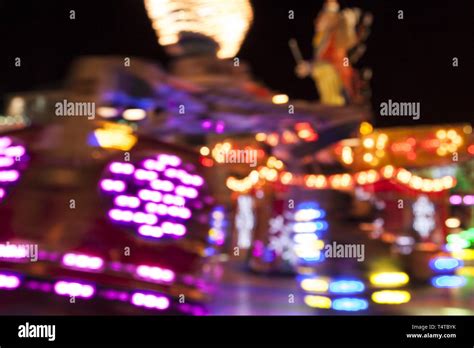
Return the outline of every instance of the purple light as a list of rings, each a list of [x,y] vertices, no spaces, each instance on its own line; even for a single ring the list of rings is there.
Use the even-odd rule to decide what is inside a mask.
[[[166,269],[154,266],[143,265],[139,265],[136,269],[136,275],[141,278],[150,279],[156,281],[160,281],[170,283],[175,279],[175,275],[173,271]]]
[[[143,167],[148,170],[152,170],[161,172],[162,171],[164,170],[166,166],[164,163],[151,159],[148,159],[143,162]]]
[[[4,198],[5,194],[5,190],[2,188],[0,188],[0,200]]]
[[[126,186],[125,182],[124,182],[120,180],[107,179],[103,179],[100,184],[101,188],[105,191],[112,192],[122,192],[125,190]]]
[[[465,195],[463,199],[463,203],[466,205],[474,205],[474,195]]]
[[[183,196],[189,198],[196,198],[198,195],[198,191],[195,189],[191,187],[182,186],[178,186],[175,191],[176,194],[180,196]]]
[[[70,267],[78,268],[83,269],[98,270],[102,268],[104,264],[103,258],[98,257],[85,255],[83,254],[68,253],[63,256],[62,261],[63,265]]]
[[[19,172],[16,170],[7,170],[3,171],[0,171],[0,182],[14,182],[18,180],[19,176]]]
[[[150,308],[148,309],[153,309],[164,310],[168,308],[170,304],[169,299],[164,296],[160,295],[156,295],[149,293],[136,292],[132,294],[131,303],[136,306]]]
[[[0,167],[10,167],[14,164],[15,160],[13,158],[9,157],[0,157]]]
[[[161,154],[157,156],[159,162],[175,167],[179,166],[182,162],[180,158],[174,155]]]
[[[18,276],[6,273],[0,273],[0,288],[5,289],[15,289],[19,287],[21,283],[21,281],[19,277]]]
[[[24,247],[20,245],[12,244],[0,244],[0,258],[11,259],[20,259],[27,258],[29,257],[27,248]]]
[[[174,190],[174,186],[172,182],[167,180],[155,180],[151,181],[150,185],[153,189],[161,191],[170,192]]]
[[[115,197],[114,201],[115,205],[122,207],[134,208],[138,208],[139,207],[141,202],[139,198],[132,196],[120,195],[116,197]]]
[[[179,206],[184,206],[186,201],[183,197],[169,194],[165,194],[163,198],[163,202],[167,204],[171,204]]]
[[[16,145],[18,146],[13,146],[2,149],[0,149],[0,153],[6,155],[4,156],[13,157],[19,157],[23,156],[26,152],[26,148],[20,145]]]
[[[150,181],[155,180],[159,177],[158,176],[157,172],[148,170],[141,169],[137,169],[134,175],[137,180]]]
[[[450,203],[453,205],[458,205],[462,203],[462,197],[459,195],[452,195],[450,198]]]
[[[135,214],[131,211],[116,209],[111,209],[109,212],[109,217],[113,220],[123,222],[131,222],[133,219],[133,214]]]
[[[91,298],[95,293],[95,287],[91,284],[81,283],[77,282],[61,281],[57,281],[54,285],[54,290],[56,294],[63,296],[71,296],[85,298]]]
[[[164,222],[161,226],[162,231],[166,234],[171,234],[177,236],[182,236],[186,233],[186,229],[185,225],[168,222]]]
[[[109,168],[110,172],[114,173],[115,174],[121,174],[128,175],[132,174],[135,170],[134,166],[133,165],[129,163],[114,162],[110,164]]]
[[[133,222],[137,224],[142,224],[153,225],[157,223],[158,222],[158,218],[154,215],[153,214],[149,214],[142,212],[137,212],[133,214]]]
[[[143,236],[155,238],[159,238],[163,237],[163,232],[161,228],[157,226],[143,225],[138,228],[138,233]]]
[[[12,144],[12,140],[8,137],[0,137],[0,148],[4,148],[8,147]]]
[[[210,129],[212,126],[212,122],[210,120],[206,120],[201,123],[202,128],[206,129]]]
[[[145,189],[143,189],[138,192],[138,194],[139,198],[145,201],[160,202],[161,202],[162,198],[162,193],[158,191],[149,190]]]

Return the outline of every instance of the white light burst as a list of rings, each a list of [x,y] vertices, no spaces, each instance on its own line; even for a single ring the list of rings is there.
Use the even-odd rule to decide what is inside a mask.
[[[252,21],[253,17],[253,13],[249,0],[145,0],[145,5],[148,15],[157,34],[160,44],[164,46],[172,45],[178,43],[179,39],[179,34],[184,32],[199,33],[211,38],[220,46],[217,54],[219,58],[227,58],[234,57],[241,45]]]

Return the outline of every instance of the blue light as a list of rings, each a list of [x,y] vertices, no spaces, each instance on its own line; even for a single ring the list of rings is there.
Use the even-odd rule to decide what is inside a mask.
[[[430,263],[430,267],[435,271],[449,271],[454,270],[458,268],[463,265],[462,261],[459,260],[455,258],[447,257],[440,257],[433,259]]]
[[[368,308],[368,304],[367,300],[356,298],[340,298],[333,300],[332,307],[334,310],[343,311],[359,311],[364,310]]]
[[[319,207],[318,203],[311,201],[306,201],[308,202],[303,202],[298,204],[296,208],[298,209],[296,210],[307,209],[315,209],[319,208]]]
[[[456,288],[464,286],[466,284],[466,280],[464,277],[455,275],[450,276],[446,275],[442,275],[444,276],[437,276],[432,278],[432,285],[437,288]]]
[[[319,221],[315,222],[316,227],[316,231],[326,231],[328,227],[328,223],[325,221]]]
[[[334,281],[330,283],[329,287],[329,291],[332,293],[341,294],[354,293],[358,293],[362,292],[366,289],[365,288],[364,284],[360,281],[354,280],[337,280],[339,281]]]

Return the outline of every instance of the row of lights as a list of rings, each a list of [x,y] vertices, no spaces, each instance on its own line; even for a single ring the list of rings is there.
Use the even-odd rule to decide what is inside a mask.
[[[307,188],[320,189],[331,189],[342,190],[351,189],[356,185],[364,185],[373,184],[382,179],[393,180],[414,190],[425,192],[439,192],[453,188],[456,184],[455,178],[451,176],[447,176],[437,179],[422,178],[403,168],[396,168],[390,165],[381,168],[379,171],[373,169],[359,172],[352,175],[348,173],[330,175],[316,174],[306,175],[302,178],[285,171],[277,172],[276,169],[270,169],[267,167],[262,167],[257,170],[253,170],[248,176],[242,179],[237,179],[231,176],[227,180],[227,187],[233,191],[242,192],[248,191],[254,187],[262,179],[272,182],[280,181],[284,185],[303,183]]]

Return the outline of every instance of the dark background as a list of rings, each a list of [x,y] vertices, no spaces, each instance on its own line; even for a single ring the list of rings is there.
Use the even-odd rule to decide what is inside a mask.
[[[373,108],[378,111],[380,102],[388,100],[411,102],[421,102],[421,120],[415,121],[408,117],[375,117],[376,126],[385,126],[401,124],[440,123],[471,121],[474,113],[472,105],[474,98],[472,82],[474,74],[474,0],[429,0],[396,1],[390,0],[340,0],[341,7],[356,6],[372,12],[375,17],[371,35],[367,42],[368,50],[357,66],[372,68]],[[0,98],[8,92],[60,87],[61,81],[74,57],[87,54],[113,54],[151,58],[166,66],[169,60],[157,41],[141,0],[58,0],[32,1],[0,0]],[[254,22],[238,56],[248,62],[256,78],[275,90],[287,93],[290,97],[312,100],[319,98],[311,79],[300,80],[293,74],[294,62],[288,47],[288,39],[296,38],[306,59],[312,56],[313,21],[324,0],[253,0]],[[22,57],[22,68],[14,67],[14,57]],[[452,57],[459,57],[459,68],[452,67]],[[295,10],[295,20],[288,20],[288,10]],[[76,20],[69,20],[70,9],[76,10]],[[398,10],[404,10],[404,20],[397,19]]]

